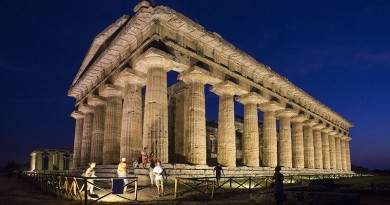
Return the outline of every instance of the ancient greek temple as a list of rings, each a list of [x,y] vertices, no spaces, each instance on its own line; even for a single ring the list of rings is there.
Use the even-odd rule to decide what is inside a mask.
[[[269,67],[257,61],[222,38],[219,34],[205,30],[202,26],[179,13],[165,6],[151,7],[147,1],[142,1],[134,9],[135,14],[131,17],[124,15],[95,37],[67,94],[76,99],[75,111],[70,115],[76,120],[74,142],[73,165],[78,167],[87,165],[90,160],[102,165],[118,163],[121,157],[125,157],[130,160],[138,159],[144,147],[163,163],[171,164],[178,163],[199,166],[213,165],[218,162],[227,167],[274,167],[278,165],[295,170],[328,170],[336,172],[347,172],[351,170],[349,130],[353,125],[341,116],[275,72]],[[205,96],[205,91],[214,93],[219,97],[218,112],[218,121],[206,121],[206,108],[209,104]],[[234,110],[235,100],[244,106],[244,117],[236,116]],[[178,73],[177,84],[167,86],[167,75],[173,72]]]

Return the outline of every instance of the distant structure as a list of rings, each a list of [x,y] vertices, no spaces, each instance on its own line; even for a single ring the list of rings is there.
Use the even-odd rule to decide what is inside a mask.
[[[67,94],[76,99],[76,110],[70,115],[76,119],[73,163],[74,167],[86,166],[90,161],[105,165],[118,163],[122,156],[132,160],[139,158],[143,147],[164,163],[182,163],[192,165],[211,165],[213,160],[231,168],[239,166],[271,168],[280,165],[290,171],[309,170],[339,173],[351,171],[349,130],[353,125],[338,114],[275,72],[269,67],[260,63],[225,40],[217,33],[207,31],[200,25],[181,14],[165,6],[151,7],[148,2],[143,1],[134,8],[135,14],[131,17],[125,15],[96,36]],[[206,106],[205,84],[211,85],[210,91],[219,96],[219,106],[218,123],[206,122]],[[239,129],[234,111],[234,100],[244,105],[244,116]],[[178,84],[167,87],[167,72],[178,72]],[[258,119],[259,110],[263,116],[262,125]],[[241,128],[242,134],[236,131]]]
[[[71,148],[49,149],[46,149],[40,148],[42,149],[37,149],[35,150],[30,154],[31,158],[30,167],[30,171],[58,171],[69,170],[72,166],[73,168],[73,149]]]

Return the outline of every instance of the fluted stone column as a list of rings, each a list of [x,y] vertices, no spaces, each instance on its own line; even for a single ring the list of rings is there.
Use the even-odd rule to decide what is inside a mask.
[[[238,86],[230,81],[225,81],[211,87],[211,91],[215,93],[219,96],[219,102],[218,125],[218,154],[217,156],[218,162],[225,166],[236,167],[236,141],[234,119],[234,101],[233,96],[237,94],[244,94]]]
[[[106,103],[104,98],[98,96],[94,96],[90,99],[88,99],[88,104],[94,106],[94,111],[93,124],[92,133],[91,150],[91,154],[90,161],[100,165],[101,164],[103,164],[103,147],[104,137],[105,115],[105,109]]]
[[[82,112],[78,111],[75,111],[71,113],[71,116],[76,119],[75,133],[74,142],[73,161],[73,166],[76,167],[80,167],[81,163],[81,153],[82,139],[84,120],[84,115]]]
[[[207,161],[206,131],[205,99],[204,85],[209,82],[210,73],[199,67],[195,66],[183,72],[179,75],[178,79],[182,81],[188,85],[188,140],[186,146],[189,146],[186,150],[186,157],[187,161],[193,164],[205,165]]]
[[[341,140],[339,135],[335,135],[335,139],[336,155],[336,169],[338,170],[342,170],[342,145],[341,147],[342,140]]]
[[[308,120],[303,116],[297,116],[292,119],[292,148],[293,168],[303,169],[304,167],[304,152],[303,133],[303,121]]]
[[[336,149],[337,151],[336,145],[335,134],[338,132],[332,131],[328,133],[329,142],[330,158],[330,168],[333,169],[337,169],[337,156]]]
[[[118,163],[120,159],[120,142],[121,130],[122,108],[122,92],[120,87],[110,84],[106,84],[104,89],[101,93],[102,96],[106,97],[106,103],[105,120],[104,131],[103,154],[103,164],[109,164]]]
[[[146,75],[133,69],[129,68],[125,68],[119,75],[117,79],[115,80],[115,84],[124,87],[123,94],[123,100],[122,121],[121,128],[120,151],[120,158],[125,158],[131,162],[137,160],[141,157],[141,152],[143,149],[143,143],[142,126],[143,122],[142,115],[142,88],[146,82]]]
[[[30,156],[31,156],[30,167],[30,171],[34,171],[36,168],[36,153],[31,153]]]
[[[304,160],[305,168],[313,169],[315,168],[314,163],[314,147],[313,134],[313,130],[312,126],[316,124],[315,123],[314,121],[305,121],[303,125],[303,129],[304,147]]]
[[[243,162],[246,166],[250,166],[257,167],[260,165],[259,156],[259,135],[258,114],[258,110],[257,105],[263,102],[258,94],[253,92],[239,96],[237,100],[244,105],[244,130],[242,138]]]
[[[279,106],[274,102],[267,102],[269,103],[264,103],[259,106],[259,107],[263,112],[263,165],[269,167],[274,167],[278,165],[277,152],[277,142],[276,119],[276,111],[281,110],[281,107]]]
[[[81,166],[86,166],[90,162],[91,150],[92,133],[93,121],[94,110],[92,106],[84,105],[83,105],[79,107],[79,110],[85,114],[84,117],[83,133],[81,149]]]
[[[321,124],[317,124],[313,126],[313,134],[314,152],[314,165],[316,169],[322,169],[323,167],[323,158],[322,147],[322,143],[321,128],[322,130],[325,126]]]
[[[322,139],[322,143],[323,161],[323,169],[330,169],[330,157],[329,140],[328,134],[331,130],[329,128],[325,128],[321,130]]]
[[[288,168],[292,168],[292,150],[291,129],[291,117],[295,115],[297,115],[290,109],[286,109],[288,110],[284,110],[278,114],[279,120],[279,137],[280,135],[279,143],[280,147],[279,152],[279,165]]]
[[[148,148],[150,152],[153,152],[155,157],[159,159],[163,163],[168,163],[168,147],[169,143],[168,138],[168,108],[167,85],[167,72],[174,67],[172,60],[173,56],[167,54],[160,50],[153,48],[151,48],[141,56],[134,69],[141,72],[146,73],[147,79],[146,83],[145,104],[143,132],[143,146]]]
[[[188,101],[188,92],[187,88],[183,88],[176,94],[176,98],[175,123],[175,162],[182,163],[186,162],[185,161],[185,139],[189,138],[187,137],[186,136],[185,127],[189,127],[187,126],[188,120],[188,105],[187,107]]]
[[[340,152],[341,150],[340,158],[340,162],[341,162],[340,166],[340,170],[347,170],[346,150],[345,143],[345,138],[343,137],[338,139],[340,140],[340,144],[339,142],[340,145]]]
[[[345,170],[351,171],[351,163],[350,148],[350,141],[352,138],[350,137],[346,137],[345,142],[345,152],[346,152],[345,154],[346,166]]]

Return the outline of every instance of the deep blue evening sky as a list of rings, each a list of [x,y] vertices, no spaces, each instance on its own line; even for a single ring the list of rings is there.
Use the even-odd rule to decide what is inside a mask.
[[[389,124],[390,104],[390,1],[331,0],[323,1],[272,1],[254,0],[250,1],[224,0],[159,0],[157,4],[168,6],[203,25],[207,30],[216,32],[240,49],[262,62],[353,123],[355,127],[351,129],[351,147],[352,163],[373,168],[390,168],[390,128]],[[133,7],[140,1],[130,0],[87,0],[83,1],[69,0],[0,0],[0,131],[0,166],[9,161],[28,162],[30,152],[36,148],[55,148],[63,146],[73,146],[74,120],[70,115],[74,108],[74,99],[66,96],[68,89],[94,37],[124,14],[133,15]],[[217,119],[218,98],[208,92],[207,105],[208,119]],[[237,113],[242,113],[242,106],[237,106]]]

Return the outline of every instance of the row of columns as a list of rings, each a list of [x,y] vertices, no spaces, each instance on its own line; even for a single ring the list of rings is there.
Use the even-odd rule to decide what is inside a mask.
[[[270,167],[274,167],[278,165],[302,169],[307,168],[341,169],[350,170],[349,150],[349,145],[348,141],[336,139],[334,133],[315,125],[304,117],[287,110],[282,111],[274,102],[268,102],[255,93],[247,92],[231,81],[226,81],[215,83],[208,72],[196,66],[182,72],[177,78],[188,85],[185,114],[183,121],[184,135],[175,139],[176,146],[183,145],[184,149],[176,150],[185,157],[189,163],[198,164],[206,164],[206,129],[204,85],[209,83],[213,85],[210,90],[219,96],[218,133],[218,162],[226,166],[236,166],[236,151],[234,117],[234,96],[238,95],[238,101],[244,104],[244,115],[243,155],[244,163],[248,166],[260,166],[260,158],[258,123],[258,109],[263,110],[263,158],[262,165]],[[173,57],[155,49],[150,49],[141,56],[139,61],[133,69],[124,69],[115,80],[113,85],[105,85],[100,94],[103,98],[97,96],[88,101],[88,105],[83,105],[71,115],[76,119],[76,125],[74,149],[74,166],[86,165],[91,160],[105,164],[117,163],[121,157],[133,159],[138,157],[143,147],[147,147],[160,160],[164,163],[168,163],[168,109],[167,86],[167,72],[174,67]],[[144,115],[142,119],[142,98],[141,89],[146,84]],[[276,125],[277,117],[280,121],[280,144],[278,160],[278,143]],[[338,156],[342,162],[337,166]]]

